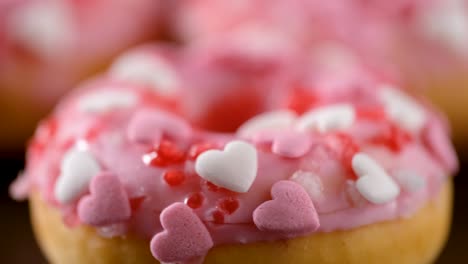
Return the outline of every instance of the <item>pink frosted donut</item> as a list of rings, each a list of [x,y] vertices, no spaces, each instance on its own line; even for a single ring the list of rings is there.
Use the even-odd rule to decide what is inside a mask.
[[[341,83],[331,76],[303,81],[301,85],[284,83],[277,89],[268,89],[261,77],[252,78],[244,72],[245,79],[232,88],[229,72],[233,69],[217,71],[202,63],[194,64],[193,57],[168,47],[147,46],[129,52],[118,59],[105,76],[88,82],[61,102],[52,115],[39,126],[28,151],[28,163],[25,173],[11,188],[17,199],[37,192],[48,206],[59,211],[68,229],[92,226],[100,237],[112,238],[133,235],[146,242],[148,252],[162,263],[202,263],[205,255],[223,245],[235,245],[286,240],[344,230],[345,232],[381,222],[411,217],[439,194],[449,175],[457,169],[457,159],[447,136],[447,128],[430,107],[369,72],[362,70],[339,76]],[[50,260],[58,263],[59,258],[48,248]],[[198,102],[198,108],[189,105]]]
[[[425,76],[428,70],[441,75],[445,71],[454,71],[466,62],[468,39],[468,2],[464,0],[449,0],[411,1],[407,0],[389,1],[381,0],[337,2],[333,1],[314,1],[295,0],[286,2],[282,1],[214,1],[188,1],[180,3],[178,20],[173,23],[182,38],[191,40],[224,38],[226,32],[236,32],[243,28],[260,25],[264,28],[274,29],[300,47],[314,45],[319,42],[331,40],[342,42],[362,55],[369,61],[382,67],[391,69],[402,67],[411,75]],[[262,31],[256,31],[256,37],[262,35]]]
[[[287,70],[303,63],[291,63],[286,59],[300,59],[328,44],[344,46],[359,57],[366,65],[380,70],[399,79],[408,84],[406,88],[428,95],[429,99],[446,113],[454,127],[456,141],[466,145],[467,128],[464,124],[467,117],[463,107],[468,97],[468,48],[468,0],[441,0],[415,1],[407,0],[387,1],[383,0],[347,1],[294,0],[290,1],[212,1],[180,1],[178,20],[173,22],[180,38],[186,41],[211,48],[215,46],[220,58],[233,60],[227,54],[248,57],[251,65],[288,63]],[[447,87],[455,92],[446,93]]]
[[[288,54],[287,58],[301,59],[306,54],[316,51],[318,47],[326,46],[330,44],[346,47],[368,63],[391,72],[397,69],[393,50],[397,44],[397,26],[411,20],[412,15],[405,16],[405,10],[413,10],[423,5],[418,1],[348,1],[344,2],[328,1],[306,1],[302,0],[284,1],[226,1],[181,1],[177,18],[173,23],[176,27],[179,37],[189,42],[193,45],[216,47],[221,57],[225,53],[243,55],[257,62],[262,59],[264,63],[275,61],[284,61],[284,53]],[[290,64],[287,68],[292,69]]]
[[[147,0],[121,1],[98,0],[94,1],[79,1],[75,0],[61,1],[57,0],[37,1],[8,0],[0,2],[0,119],[17,119],[13,127],[0,127],[0,131],[12,131],[11,134],[0,134],[0,143],[6,147],[18,147],[32,131],[34,124],[56,101],[69,87],[73,87],[78,81],[100,70],[115,54],[132,45],[156,36],[162,19],[160,1]],[[18,105],[23,107],[18,112]]]

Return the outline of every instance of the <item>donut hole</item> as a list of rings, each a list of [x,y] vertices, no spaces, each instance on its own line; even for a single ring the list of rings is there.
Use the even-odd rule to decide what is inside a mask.
[[[216,98],[213,100],[206,100],[208,102],[202,106],[193,106],[192,109],[197,107],[196,111],[191,111],[191,113],[196,112],[198,113],[190,118],[194,126],[203,130],[216,133],[233,133],[245,122],[251,118],[268,110],[268,101],[266,93],[247,88],[243,88],[241,89],[232,89],[228,92],[224,94],[216,94]]]

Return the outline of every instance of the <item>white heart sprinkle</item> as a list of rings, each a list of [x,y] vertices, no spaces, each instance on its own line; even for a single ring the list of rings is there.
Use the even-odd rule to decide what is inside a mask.
[[[216,150],[209,150],[201,154],[197,159],[195,165],[196,172],[203,178],[218,186],[237,192],[242,193],[247,192],[255,180],[257,173],[258,165],[256,148],[250,144],[242,141],[232,141],[226,145],[224,151]]]
[[[72,44],[72,39],[74,28],[73,22],[71,19],[73,16],[70,11],[68,6],[62,1],[53,1],[51,2],[42,2],[26,4],[18,10],[14,12],[8,17],[7,26],[8,33],[13,38],[22,43],[35,52],[41,55],[51,55],[56,54]]]
[[[389,115],[392,120],[398,124],[403,128],[413,133],[416,133],[420,131],[424,125],[426,121],[426,115],[423,108],[411,98],[407,95],[400,91],[396,88],[389,85],[384,85],[380,90],[380,97],[384,104],[386,113]]]
[[[293,111],[285,110],[276,111],[268,112],[258,115],[250,119],[240,126],[237,132],[240,136],[248,138],[254,136],[255,133],[265,131],[276,131],[285,129],[289,128],[293,124],[297,117],[297,116]]]
[[[342,130],[348,128],[354,124],[355,118],[355,110],[353,106],[348,104],[339,104],[335,105],[314,109],[305,113],[298,121],[296,125],[296,129],[304,132],[310,130],[316,130],[323,133],[338,130]]]
[[[362,153],[356,153],[352,160],[352,168],[359,178],[356,183],[356,187],[361,195],[369,201],[376,204],[381,204],[389,202],[395,199],[399,195],[400,191],[399,187],[380,165],[373,159],[366,154]]]
[[[110,71],[110,75],[116,79],[138,83],[150,88],[162,95],[167,96],[173,95],[179,87],[179,78],[175,71],[172,67],[169,62],[165,62],[163,58],[160,58],[146,54],[129,53],[117,59],[111,67]]]
[[[71,202],[86,190],[92,178],[100,172],[101,170],[100,166],[93,154],[86,150],[76,147],[74,147],[65,154],[61,163],[61,173],[55,185],[54,192],[55,197],[60,203],[65,204]]]
[[[405,191],[410,192],[416,192],[420,190],[425,187],[426,184],[426,180],[415,172],[410,170],[398,170],[393,173],[393,175],[395,179]]]
[[[324,196],[323,192],[324,188],[321,180],[320,177],[311,172],[303,171],[296,171],[291,178],[291,180],[296,182],[302,186],[306,191],[314,202],[323,200]]]
[[[121,108],[128,108],[133,106],[137,103],[138,97],[133,93],[122,91],[100,91],[92,94],[86,95],[80,99],[78,103],[78,107],[82,112],[93,113],[102,113]]]

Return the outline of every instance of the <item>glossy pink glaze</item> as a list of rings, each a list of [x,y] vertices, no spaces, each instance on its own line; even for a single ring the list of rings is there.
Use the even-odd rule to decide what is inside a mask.
[[[253,83],[249,77],[235,84],[249,89],[233,90],[223,81],[213,83],[206,89],[218,92],[206,94],[197,89],[212,76],[212,80],[222,79],[217,71],[199,72],[204,75],[193,78],[194,68],[186,72],[187,67],[181,66],[181,88],[176,92],[184,97],[171,98],[149,93],[141,86],[114,80],[108,77],[88,82],[63,101],[49,119],[41,124],[28,150],[28,163],[25,175],[33,189],[39,190],[47,202],[61,211],[70,226],[83,222],[74,213],[81,196],[68,204],[60,204],[54,197],[54,189],[64,154],[78,142],[85,142],[102,169],[118,177],[130,201],[132,212],[130,219],[97,229],[104,235],[111,236],[133,233],[148,240],[163,230],[158,217],[167,207],[177,203],[187,203],[205,225],[215,245],[277,240],[284,237],[279,232],[260,231],[253,222],[253,212],[262,204],[271,199],[271,187],[280,180],[291,180],[298,182],[309,195],[318,215],[319,232],[347,230],[361,226],[410,216],[436,195],[453,170],[456,160],[442,122],[430,108],[420,104],[426,115],[426,123],[442,124],[435,134],[431,133],[433,125],[425,125],[420,132],[400,138],[407,133],[382,112],[383,102],[378,96],[382,82],[370,72],[353,71],[341,76],[339,82],[329,73],[302,80],[301,96],[294,96],[299,91],[291,84],[268,90],[258,76]],[[288,140],[295,132],[260,133],[252,138],[240,138],[234,131],[223,133],[205,128],[204,124],[239,122],[235,118],[212,115],[213,107],[235,98],[241,107],[249,94],[259,93],[263,97],[252,101],[258,104],[255,111],[249,112],[247,118],[265,111],[279,110],[290,104],[291,96],[308,109],[339,103],[349,103],[357,110],[356,119],[350,127],[340,131],[323,133],[305,132]],[[238,193],[219,187],[196,175],[194,149],[222,149],[228,143],[239,138],[256,146],[258,158],[258,173],[248,192]],[[355,186],[356,176],[351,167],[351,158],[358,152],[365,152],[373,158],[393,177],[393,173],[400,170],[410,170],[423,179],[425,185],[416,192],[402,191],[396,200],[380,205],[373,204],[360,195]],[[105,91],[129,93],[136,98],[133,105],[97,112],[83,112],[81,101],[90,95]],[[157,140],[135,140],[137,131],[146,138],[153,133]],[[198,102],[197,112],[195,116],[186,104]],[[172,115],[147,115],[147,111],[166,111]],[[149,124],[155,120],[164,120],[165,128]],[[242,116],[242,107],[234,112]],[[226,109],[237,105],[225,103]],[[23,178],[18,186],[24,186]],[[12,188],[21,191],[26,188]]]

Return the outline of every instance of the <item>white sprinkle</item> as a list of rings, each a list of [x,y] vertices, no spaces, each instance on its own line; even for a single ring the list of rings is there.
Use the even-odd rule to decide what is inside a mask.
[[[179,88],[179,77],[168,61],[166,63],[163,58],[159,58],[148,54],[129,53],[122,56],[115,61],[110,70],[110,75],[115,78],[120,80],[132,82],[140,84],[153,90],[164,96],[169,96],[174,94]]]
[[[440,2],[432,8],[425,15],[421,16],[420,25],[424,34],[431,40],[440,42],[444,45],[456,52],[460,53],[463,55],[468,55],[468,8],[466,0],[445,0]]]
[[[72,19],[73,16],[67,5],[61,1],[44,2],[40,2],[30,3],[25,5],[18,10],[14,12],[8,17],[7,24],[7,29],[12,38],[21,43],[38,54],[47,56],[56,54],[63,51],[73,43],[74,25]]]
[[[342,130],[346,129],[350,127],[354,124],[355,118],[355,111],[354,107],[348,104],[338,104],[336,105],[328,106],[312,110],[305,113],[298,121],[296,125],[296,129],[303,132],[310,130],[315,130],[324,133],[333,131],[338,130]]]
[[[232,141],[226,145],[224,151],[216,150],[209,150],[201,154],[197,159],[195,163],[195,169],[198,175],[214,184],[236,192],[243,193],[248,191],[256,178],[258,166],[257,161],[258,158],[256,148],[251,144],[241,141]]]
[[[85,191],[88,187],[89,183],[93,177],[97,175],[101,170],[100,166],[92,153],[87,150],[81,150],[76,148],[72,148],[63,157],[61,165],[61,173],[55,185],[54,193],[56,200],[63,204],[66,204],[72,201]]]
[[[78,107],[82,112],[93,113],[102,113],[110,111],[115,109],[122,108],[128,108],[134,106],[137,102],[138,98],[135,94],[125,91],[113,91],[109,90],[107,91],[101,91],[87,95],[80,99],[78,103]]]
[[[356,183],[356,187],[361,195],[369,201],[376,204],[381,204],[389,202],[395,199],[399,195],[400,191],[399,187],[380,165],[373,159],[366,154],[362,153],[356,153],[352,160],[352,168],[359,178]]]
[[[423,108],[416,102],[414,100],[398,89],[392,86],[388,85],[383,85],[380,89],[380,97],[385,106],[385,110],[392,120],[398,124],[403,128],[413,133],[416,133],[420,131],[424,125],[426,121],[426,115]]]
[[[297,116],[293,111],[285,110],[278,110],[280,111],[267,112],[256,116],[252,118],[247,121],[239,128],[237,132],[239,136],[246,137],[252,137],[255,133],[265,131],[276,131],[286,129],[292,126],[297,117]]]
[[[323,185],[321,180],[320,177],[311,172],[303,171],[300,170],[295,172],[291,178],[291,180],[296,182],[302,186],[306,191],[309,195],[312,200],[315,201],[319,201],[323,200],[324,196],[323,191]]]
[[[412,193],[412,192],[416,192],[420,190],[426,186],[426,180],[415,172],[410,170],[399,170],[395,172],[394,171],[393,175],[395,179],[405,191]]]

